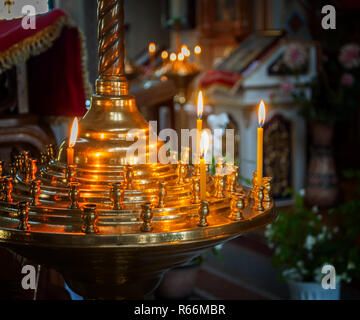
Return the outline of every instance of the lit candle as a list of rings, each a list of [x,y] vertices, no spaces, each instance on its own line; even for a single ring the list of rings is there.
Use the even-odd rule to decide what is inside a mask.
[[[190,52],[190,51],[186,45],[184,44],[181,48],[181,52],[184,56],[185,58],[189,58],[191,53]]]
[[[199,91],[198,95],[197,104],[197,123],[196,142],[196,158],[197,160],[200,154],[200,140],[202,132],[202,124],[203,106],[204,104],[203,99],[203,95],[202,91]]]
[[[168,52],[165,50],[163,52],[162,50],[161,56],[163,64],[164,65],[165,65],[167,60],[169,56]]]
[[[180,52],[177,56],[177,60],[181,62],[184,61],[184,54]]]
[[[175,62],[177,58],[177,57],[176,53],[171,53],[170,56],[170,60],[171,62]]]
[[[208,135],[206,131],[205,130],[202,134],[201,139],[201,147],[200,168],[200,199],[202,200],[206,200],[206,167],[205,158],[209,145],[209,139]]]
[[[75,117],[72,124],[70,133],[67,151],[67,163],[69,164],[73,164],[74,158],[74,150],[73,148],[76,142],[78,134],[78,119],[79,118]]]
[[[260,186],[262,185],[263,171],[263,127],[265,120],[265,105],[263,101],[264,100],[261,100],[258,111],[258,118],[259,126],[257,130],[257,185]]]
[[[195,65],[196,63],[199,67],[200,63],[200,55],[202,51],[201,47],[198,44],[197,47],[196,45],[194,49],[195,59]]]
[[[150,67],[152,71],[155,66],[155,59],[156,45],[154,43],[150,43],[148,47],[148,49],[150,57]]]

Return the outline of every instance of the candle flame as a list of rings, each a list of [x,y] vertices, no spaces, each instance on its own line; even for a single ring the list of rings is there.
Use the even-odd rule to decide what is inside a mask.
[[[163,60],[167,59],[168,57],[169,56],[167,51],[165,49],[163,52],[162,50],[161,56]]]
[[[266,113],[265,109],[265,105],[262,99],[259,105],[258,114],[258,116],[259,126],[263,126],[265,122]]]
[[[209,137],[206,131],[204,131],[201,136],[200,146],[201,152],[201,158],[204,158],[208,150],[209,144]]]
[[[201,54],[202,49],[201,48],[198,44],[196,47],[195,45],[194,52],[196,54]]]
[[[189,57],[191,53],[190,52],[187,46],[185,45],[183,45],[181,49],[181,53],[186,57]]]
[[[204,105],[203,98],[203,94],[201,90],[200,90],[198,94],[197,105],[197,115],[198,119],[201,119],[203,114],[203,109]]]
[[[75,144],[77,140],[78,132],[78,119],[79,118],[75,117],[72,124],[70,133],[69,142],[69,147],[74,147]]]
[[[170,56],[170,61],[173,62],[177,59],[177,57],[176,53],[171,53]]]
[[[155,43],[150,43],[148,49],[150,54],[151,54],[155,53],[156,49],[156,47]]]
[[[183,53],[179,53],[177,57],[178,61],[180,61],[180,62],[184,60],[184,54]]]

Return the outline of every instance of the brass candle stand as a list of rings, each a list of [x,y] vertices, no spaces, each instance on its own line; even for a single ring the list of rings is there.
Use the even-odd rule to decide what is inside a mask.
[[[125,140],[131,129],[144,130],[148,138],[149,131],[147,123],[137,110],[134,98],[129,95],[128,83],[124,75],[123,0],[98,0],[99,42],[99,78],[96,82],[96,92],[92,97],[91,107],[79,124],[79,134],[74,150],[74,165],[67,165],[67,138],[57,152],[50,144],[42,155],[37,170],[26,171],[26,163],[33,160],[27,152],[22,153],[8,166],[1,165],[0,226],[0,245],[7,247],[39,264],[54,268],[62,273],[68,285],[76,292],[86,298],[140,298],[154,289],[167,270],[185,263],[214,245],[227,241],[249,231],[266,225],[275,219],[276,212],[267,180],[263,188],[264,200],[260,201],[264,210],[259,210],[249,200],[249,190],[228,177],[238,171],[226,172],[216,190],[213,183],[207,183],[207,201],[199,200],[199,177],[190,171],[187,163],[169,164],[141,164],[136,155],[131,164],[127,162],[126,152],[133,142]],[[5,174],[5,167],[11,168],[11,177]]]

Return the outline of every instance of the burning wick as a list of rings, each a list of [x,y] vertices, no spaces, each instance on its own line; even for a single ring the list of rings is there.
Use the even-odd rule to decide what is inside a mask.
[[[75,146],[77,140],[78,132],[78,119],[79,118],[75,117],[72,124],[70,134],[68,146],[67,151],[67,162],[69,165],[73,164],[74,160],[74,151],[73,147]]]

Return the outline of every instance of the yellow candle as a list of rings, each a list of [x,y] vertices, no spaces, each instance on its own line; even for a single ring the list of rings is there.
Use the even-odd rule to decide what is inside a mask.
[[[198,95],[197,104],[197,124],[196,143],[196,156],[197,158],[200,154],[200,142],[202,130],[202,125],[203,105],[203,95],[202,91],[199,91]],[[195,162],[198,163],[198,161]]]
[[[259,126],[257,130],[257,185],[260,186],[262,185],[263,175],[263,127],[265,120],[265,105],[263,101],[264,100],[261,100],[258,111],[258,116]]]
[[[202,200],[206,200],[206,168],[205,159],[202,157],[201,156],[200,163],[200,199]]]
[[[74,150],[73,148],[76,142],[78,134],[78,119],[79,118],[75,117],[72,124],[70,133],[67,151],[67,163],[69,164],[73,164],[74,158]]]
[[[200,199],[202,200],[206,200],[206,167],[205,158],[209,144],[209,139],[208,135],[206,131],[205,130],[202,134],[201,139],[201,148],[200,167]]]
[[[73,164],[74,153],[74,149],[72,147],[68,147],[67,150],[67,162],[69,165]]]

